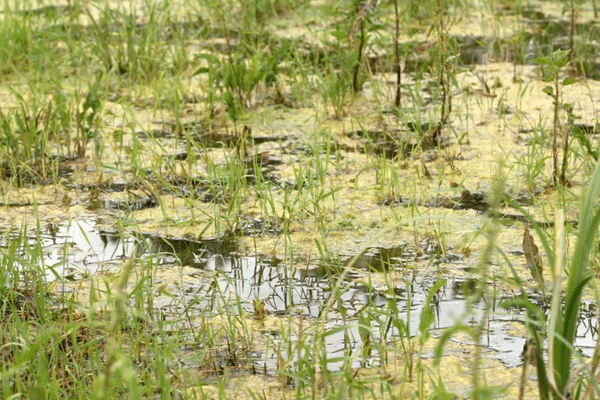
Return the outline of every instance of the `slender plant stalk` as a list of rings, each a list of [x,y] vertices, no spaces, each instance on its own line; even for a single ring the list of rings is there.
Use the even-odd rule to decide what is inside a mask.
[[[360,37],[357,50],[356,49],[357,55],[353,69],[353,91],[356,93],[360,91],[362,86],[359,79],[360,65],[363,55],[363,51],[366,41],[364,29],[364,20],[368,11],[371,11],[375,6],[377,2],[376,0],[370,0],[363,3],[359,3],[357,16],[351,29],[348,36],[351,43],[354,43],[357,31],[360,31]]]
[[[397,79],[396,89],[395,104],[394,102],[396,108],[399,109],[401,108],[401,81],[402,69],[400,61],[399,48],[399,19],[398,0],[394,0],[395,20],[395,26],[394,49],[394,54],[395,60],[394,60]]]
[[[574,0],[570,0],[570,5],[571,17],[570,21],[569,40],[569,48],[571,49],[570,58],[571,59],[573,59],[575,51],[574,50],[574,40],[575,30],[576,12],[574,4]]]
[[[222,9],[220,14],[222,22],[227,48],[227,52],[226,52],[229,65],[232,71],[233,77],[236,81],[235,85],[237,89],[238,98],[239,102],[237,105],[234,99],[233,104],[237,107],[239,103],[240,108],[244,107],[243,106],[244,99],[240,82],[239,83],[240,78],[235,71],[235,65],[232,54],[232,49],[230,41],[230,37],[225,18],[224,13],[225,8],[223,3],[221,2]],[[237,123],[235,118],[232,118],[234,125],[234,132],[237,136]],[[229,88],[233,91],[234,89],[233,87]]]
[[[363,53],[363,48],[365,43],[364,24],[364,19],[360,23],[360,37],[357,52],[357,58],[353,68],[353,89],[356,94],[361,90],[361,85],[359,81],[360,64],[362,59]]]
[[[552,153],[553,163],[553,182],[558,184],[559,180],[558,152],[558,143],[559,121],[560,100],[559,85],[559,81],[558,72],[556,72],[554,79],[554,90],[555,96],[554,106],[553,129]]]
[[[438,37],[438,46],[440,66],[439,78],[441,89],[441,113],[440,121],[441,125],[440,130],[443,128],[447,121],[451,110],[451,100],[449,95],[450,73],[446,56],[448,44],[448,39],[446,29],[444,22],[444,0],[436,0],[436,17],[435,26]]]
[[[563,139],[563,158],[561,167],[561,171],[559,181],[561,185],[566,186],[568,182],[567,183],[566,173],[568,164],[569,144],[569,136],[568,131],[562,131]]]

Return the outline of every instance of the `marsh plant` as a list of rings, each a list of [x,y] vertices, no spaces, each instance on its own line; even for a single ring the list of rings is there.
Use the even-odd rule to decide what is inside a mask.
[[[324,103],[332,106],[334,110],[334,118],[339,119],[344,115],[343,108],[347,99],[350,94],[356,94],[361,91],[370,71],[366,70],[365,53],[368,48],[369,38],[383,27],[373,21],[372,15],[377,3],[377,0],[370,0],[365,2],[353,1],[351,9],[346,13],[343,21],[331,32],[331,36],[337,40],[329,43],[338,48],[339,53],[328,60],[331,66],[323,78],[325,85],[322,95]]]
[[[349,41],[355,48],[355,62],[352,75],[352,85],[355,93],[359,92],[362,88],[362,79],[360,76],[361,64],[363,60],[367,36],[365,28],[365,24],[369,22],[367,18],[368,13],[373,10],[377,2],[376,0],[369,0],[369,1],[357,3],[357,11],[356,16],[348,35]],[[357,40],[357,34],[358,36],[358,43]]]
[[[535,351],[534,363],[537,369],[540,399],[562,399],[566,398],[587,399],[597,391],[597,359],[584,363],[579,376],[571,371],[572,360],[578,356],[573,348],[583,291],[593,277],[588,266],[600,222],[600,213],[595,202],[600,192],[600,162],[597,162],[589,187],[582,193],[579,217],[580,223],[572,259],[565,259],[565,241],[563,212],[559,209],[556,214],[554,238],[554,243],[549,243],[536,225],[548,258],[552,277],[552,298],[549,318],[546,322],[545,314],[540,308],[525,297],[519,303],[527,308],[529,320],[526,325],[531,334]],[[567,277],[566,292],[563,292],[562,281],[566,271]],[[544,349],[544,340],[548,341],[548,348]]]
[[[561,98],[563,88],[578,82],[575,78],[571,77],[561,78],[560,73],[569,61],[569,57],[570,51],[561,50],[557,50],[550,55],[537,58],[533,61],[544,67],[544,80],[553,84],[546,86],[541,90],[553,99],[552,151],[553,171],[552,181],[556,184],[564,185],[568,184],[566,176],[569,152],[569,136],[567,131],[561,128],[560,119],[560,114],[563,110],[568,112],[570,116],[569,121],[573,121],[573,117],[572,111],[573,105],[569,103],[563,103]],[[559,170],[559,146],[562,146],[562,167]],[[558,143],[562,138],[562,143]]]
[[[184,67],[185,63],[171,64],[170,68],[165,68],[165,60],[174,61],[171,46],[163,46],[163,32],[161,27],[168,25],[170,16],[168,7],[145,0],[143,10],[143,18],[133,6],[128,9],[124,6],[114,9],[107,5],[96,13],[86,7],[87,15],[91,22],[91,27],[90,31],[94,39],[91,47],[92,55],[102,64],[105,73],[124,78],[130,82],[145,83],[151,83],[162,77],[169,71],[173,72],[174,67]]]
[[[42,109],[37,100],[31,101],[27,99],[32,94],[20,93],[13,88],[9,89],[21,105],[17,109],[4,113],[0,110],[0,138],[3,172],[5,177],[14,177],[19,184],[28,181],[43,180],[56,174],[57,163],[52,161],[77,159],[85,156],[88,143],[92,140],[98,140],[99,118],[102,107],[100,77],[90,84],[80,109],[61,88]],[[97,152],[102,150],[97,146]]]
[[[234,123],[241,118],[244,110],[250,109],[260,104],[265,98],[259,98],[260,89],[273,92],[275,103],[284,103],[284,98],[279,80],[280,64],[289,60],[292,49],[291,43],[275,44],[272,49],[262,51],[257,48],[248,48],[244,46],[234,46],[229,42],[234,39],[229,37],[230,33],[225,21],[223,27],[228,43],[225,59],[210,53],[202,53],[194,55],[197,60],[202,60],[206,64],[196,69],[192,76],[199,75],[205,77],[205,85],[203,85],[208,97],[209,113],[212,118],[218,110],[217,104],[223,104],[230,118]],[[243,41],[241,35],[236,40]]]
[[[79,110],[75,115],[76,129],[75,136],[71,156],[79,158],[84,157],[86,153],[86,148],[89,141],[93,139],[97,138],[97,134],[100,116],[100,112],[102,108],[101,93],[100,91],[101,87],[102,74],[99,74],[96,78],[94,83],[90,84],[80,112]]]
[[[394,106],[398,111],[402,105],[402,95],[401,91],[402,77],[402,70],[403,68],[400,57],[400,46],[399,42],[400,30],[400,16],[398,4],[398,0],[394,0],[395,29],[394,36],[394,70],[396,74],[396,88],[394,100]]]
[[[437,37],[438,65],[441,100],[440,113],[440,119],[441,129],[446,125],[449,116],[452,110],[452,99],[450,95],[451,75],[452,74],[451,61],[454,57],[451,51],[451,45],[445,13],[446,7],[446,0],[435,0],[434,5],[435,10],[434,25]]]

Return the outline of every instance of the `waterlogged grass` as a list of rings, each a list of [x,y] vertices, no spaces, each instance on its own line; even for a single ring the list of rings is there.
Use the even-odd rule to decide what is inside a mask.
[[[597,391],[597,351],[588,359],[574,345],[582,298],[596,305],[598,152],[595,98],[600,94],[594,50],[596,2],[388,1],[197,1],[13,2],[3,2],[0,48],[0,160],[3,234],[0,249],[0,398],[490,398],[592,398]],[[273,289],[285,309],[273,313],[268,294],[246,299],[234,290],[240,282],[217,266],[211,271],[193,268],[204,253],[187,253],[174,245],[154,251],[147,234],[217,247],[223,260],[231,253],[267,258],[279,274]],[[46,236],[57,224],[86,217],[121,240],[117,256],[90,273],[87,255],[70,240]],[[529,338],[521,367],[503,366],[484,346],[491,319],[518,310],[513,335]],[[448,278],[466,280],[462,294],[465,307],[454,323],[436,333],[436,308]],[[522,251],[523,222],[532,223],[546,268],[544,290],[530,279]],[[325,296],[296,305],[297,276],[313,276]],[[347,295],[361,288],[362,300]],[[530,365],[535,365],[537,380],[530,379]],[[416,305],[415,291],[427,293]],[[379,248],[379,259],[367,257]]]

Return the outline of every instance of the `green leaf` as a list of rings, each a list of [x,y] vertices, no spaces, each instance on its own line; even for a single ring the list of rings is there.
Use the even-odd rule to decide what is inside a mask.
[[[559,50],[561,49],[554,51],[553,56],[555,60],[559,60],[568,59],[569,54],[571,50]]]
[[[14,119],[18,127],[21,132],[26,132],[27,130],[26,125],[24,121],[21,117],[19,113],[15,113],[14,115]]]
[[[348,35],[347,33],[341,30],[337,30],[332,32],[331,31],[331,35],[338,39],[342,41],[347,39]]]
[[[382,24],[373,24],[369,27],[369,31],[378,31],[380,30],[385,31],[387,28],[387,26]]]
[[[550,96],[554,97],[553,88],[552,86],[547,86],[543,88],[542,91]]]
[[[209,62],[210,63],[220,63],[219,58],[211,54],[205,53],[199,53],[201,54],[196,54],[194,55],[194,59],[203,59]]]
[[[363,344],[368,343],[368,342],[370,335],[371,330],[370,323],[370,319],[368,315],[363,315],[362,313],[358,315],[358,324],[359,335],[361,340]]]
[[[553,65],[552,59],[550,57],[546,56],[544,57],[539,57],[532,60],[534,62],[541,65]]]
[[[572,118],[576,118],[576,116],[572,114],[573,108],[573,103],[566,103],[562,104],[561,108],[569,113]]]
[[[333,328],[329,329],[324,332],[323,333],[323,338],[326,338],[333,335],[336,335],[345,331],[350,330],[351,326],[347,324]]]
[[[571,85],[578,82],[575,78],[571,77],[567,77],[562,83],[563,86],[566,86]]]
[[[426,304],[422,309],[420,315],[419,331],[421,332],[422,342],[424,342],[429,337],[428,330],[433,323],[435,319],[433,310],[429,304]]]
[[[553,82],[555,78],[556,74],[555,72],[545,71],[544,75],[542,78],[544,82]],[[552,68],[554,68],[553,66]]]
[[[558,50],[553,53],[554,62],[553,64],[559,69],[565,66],[569,60],[568,55],[569,57],[570,50]]]
[[[227,105],[228,107],[228,113],[230,117],[233,121],[237,121],[239,118],[239,114],[238,109],[235,98],[234,98],[233,94],[229,91],[228,91],[223,94],[223,99]]]
[[[437,281],[431,289],[429,290],[427,299],[426,300],[421,311],[420,317],[419,330],[421,333],[422,338],[421,340],[422,342],[427,339],[428,335],[428,330],[433,323],[435,319],[435,317],[430,305],[432,299],[434,295],[438,292],[440,288],[446,284],[446,280],[442,279]]]
[[[198,75],[201,74],[209,73],[210,71],[210,69],[206,67],[200,67],[194,72],[193,72],[191,76],[193,77]]]

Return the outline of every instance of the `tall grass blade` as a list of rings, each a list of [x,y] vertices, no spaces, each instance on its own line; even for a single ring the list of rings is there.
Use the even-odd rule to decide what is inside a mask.
[[[600,211],[596,209],[596,201],[600,192],[600,162],[597,162],[588,190],[583,192],[579,220],[579,230],[573,258],[570,266],[567,291],[564,309],[564,313],[557,326],[564,340],[554,337],[554,376],[559,393],[563,393],[569,381],[571,364],[572,348],[576,331],[579,307],[581,302],[582,291],[585,285],[590,279],[590,275],[588,271],[588,264],[590,253],[595,247],[594,240],[600,224]]]

